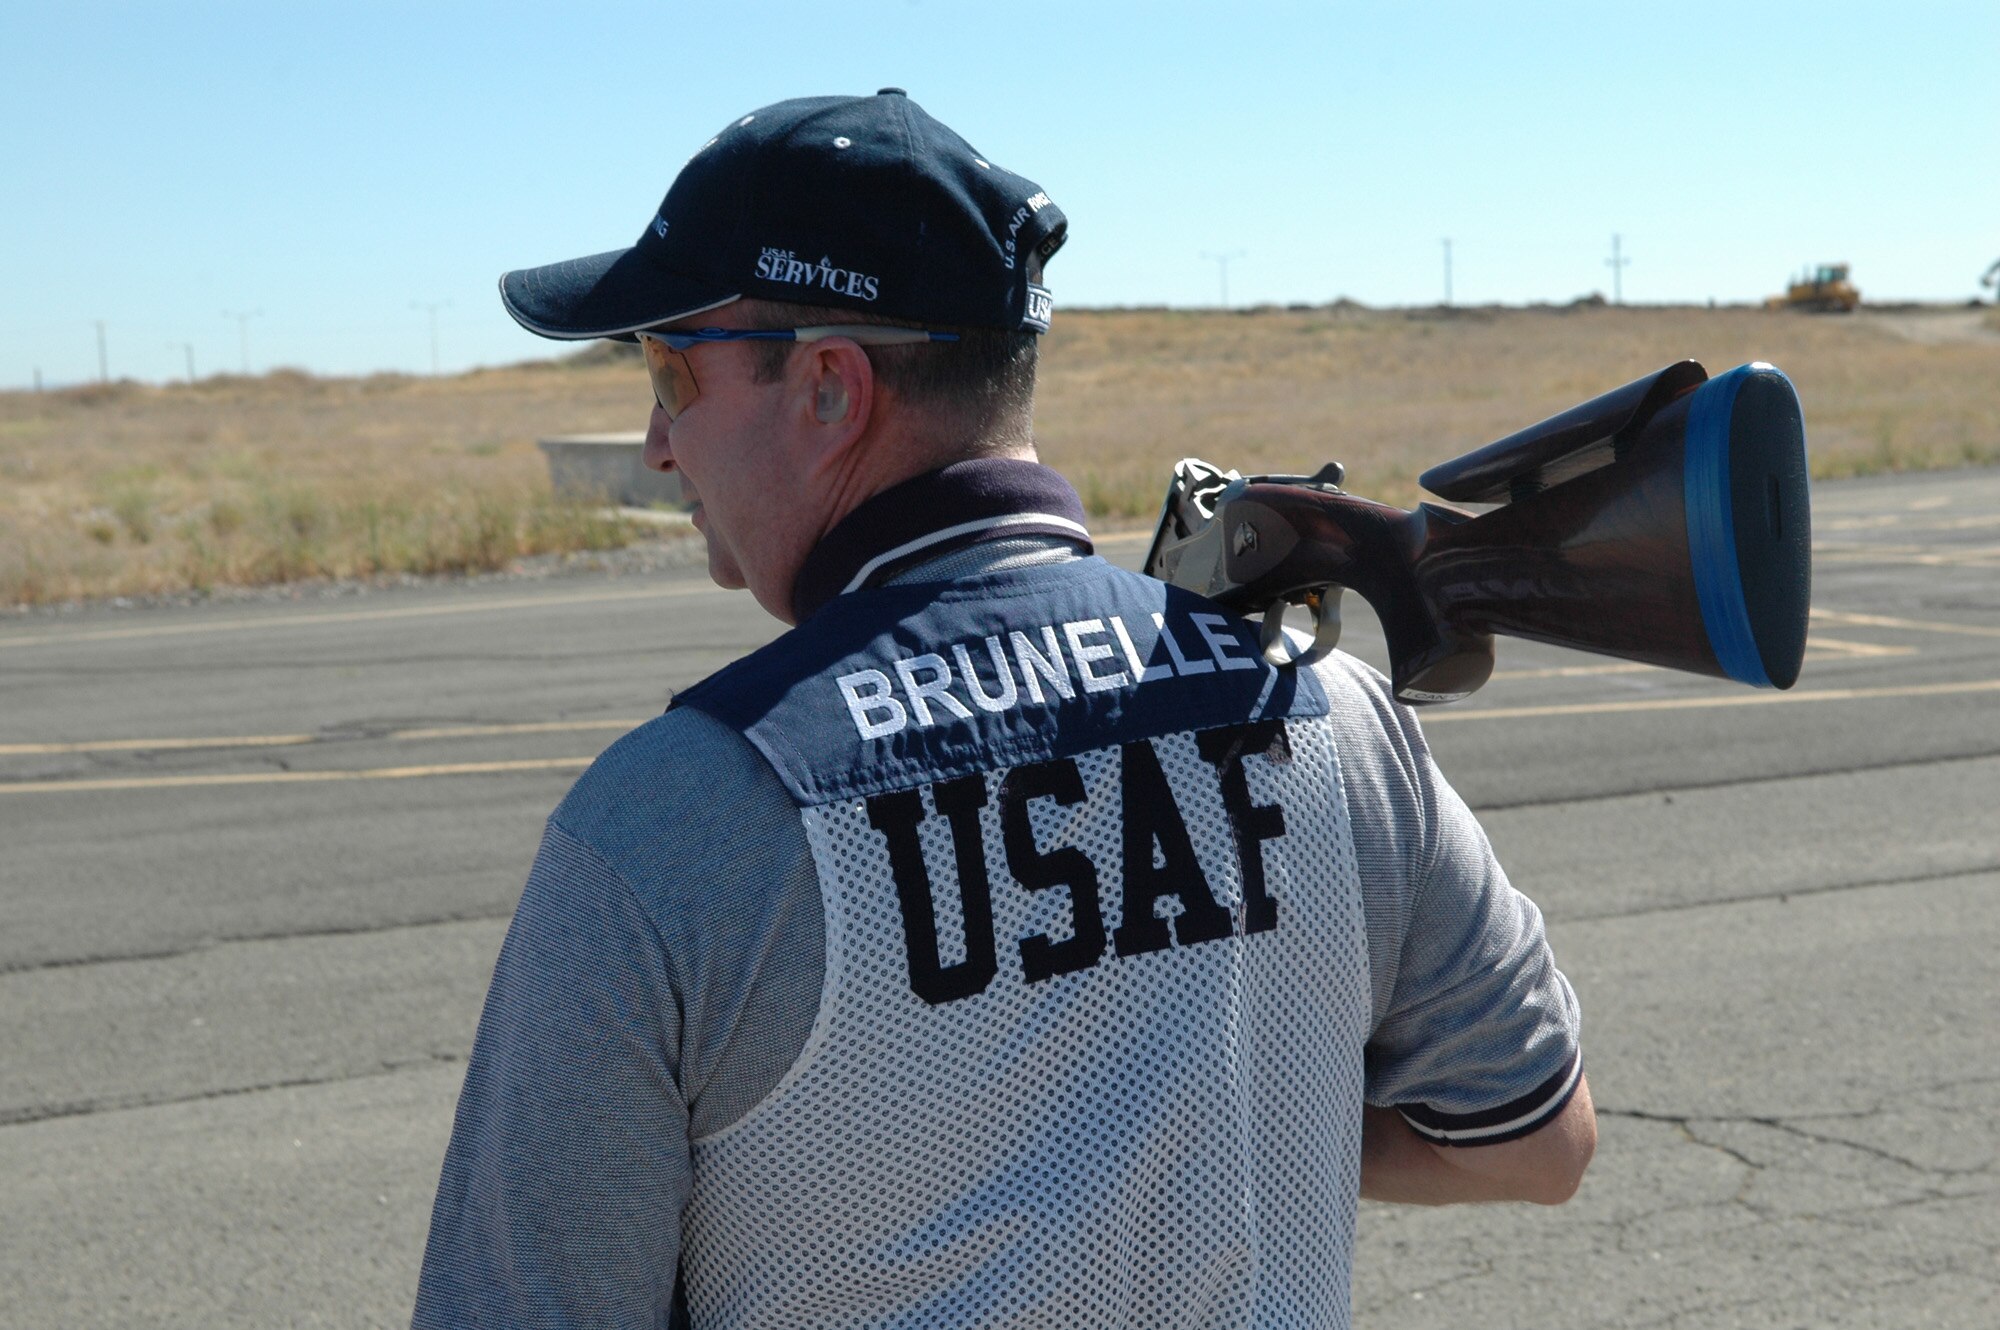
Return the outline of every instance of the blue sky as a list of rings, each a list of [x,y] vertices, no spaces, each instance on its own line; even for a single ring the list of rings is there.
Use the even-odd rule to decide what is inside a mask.
[[[686,156],[729,119],[788,96],[901,86],[988,156],[1042,183],[1071,219],[1071,241],[1048,272],[1058,305],[1216,304],[1224,252],[1231,301],[1429,303],[1442,297],[1445,237],[1459,303],[1561,301],[1611,286],[1611,236],[1623,236],[1628,302],[1755,301],[1807,262],[1846,260],[1869,299],[1964,300],[2000,248],[2000,3],[1404,4],[960,3],[908,0],[693,5],[671,0],[570,0],[566,3],[102,3],[8,0],[0,20],[0,388],[94,379],[101,319],[113,376],[177,378],[191,345],[198,373],[240,368],[245,327],[252,370],[287,364],[325,373],[429,369],[431,302],[445,371],[562,351],[513,327],[493,293],[499,271],[630,244]]]

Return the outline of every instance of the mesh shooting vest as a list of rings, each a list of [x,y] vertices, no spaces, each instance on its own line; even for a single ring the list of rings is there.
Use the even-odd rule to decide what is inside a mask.
[[[696,1141],[681,1272],[696,1326],[1318,1327],[1347,1325],[1369,983],[1359,879],[1325,696],[1310,671],[1273,670],[1258,658],[1251,630],[1203,601],[1092,558],[926,586],[889,586],[840,596],[793,632],[680,697],[742,731],[771,762],[799,807],[825,905],[825,979],[814,1030],[795,1065],[767,1099],[724,1130]]]

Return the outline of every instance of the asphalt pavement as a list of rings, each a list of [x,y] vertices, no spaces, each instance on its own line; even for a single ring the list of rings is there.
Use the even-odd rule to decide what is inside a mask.
[[[158,610],[100,609],[0,623],[0,1326],[406,1325],[433,1187],[485,984],[545,816],[592,755],[689,684],[777,631],[747,599],[678,571]],[[1355,1287],[1356,1326],[1995,1326],[2000,1291],[2000,473],[1963,471],[1816,486],[1814,612],[1806,666],[1796,689],[1777,694],[1505,640],[1495,680],[1468,702],[1425,713],[1439,762],[1480,814],[1511,876],[1545,908],[1558,957],[1581,995],[1602,1144],[1583,1191],[1567,1207],[1363,1208]],[[1380,665],[1380,634],[1352,597],[1345,646]],[[1105,552],[1133,565],[1144,541],[1126,537]]]

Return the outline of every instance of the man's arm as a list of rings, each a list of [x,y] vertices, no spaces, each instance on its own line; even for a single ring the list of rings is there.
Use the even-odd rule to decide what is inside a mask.
[[[677,1084],[680,1013],[653,931],[620,877],[559,825],[551,822],[497,964],[463,1087],[434,1207],[413,1321],[418,1330],[481,1325],[516,1327],[656,1327],[671,1303],[679,1255],[680,1218],[691,1184],[688,1111]]]
[[[698,711],[678,707],[614,743],[585,773],[552,818],[493,977],[441,1181],[419,1291],[416,1326],[658,1327],[674,1294],[684,1208],[692,1192],[692,1140],[721,1131],[766,1097],[800,1054],[816,1016],[825,956],[819,889],[802,823],[772,768],[743,738]]]
[[[1508,883],[1477,820],[1438,770],[1413,713],[1391,702],[1380,676],[1337,652],[1317,667],[1350,730],[1341,743],[1343,785],[1351,804],[1367,912],[1376,1024],[1368,1041],[1361,1194],[1371,1199],[1425,1204],[1514,1199],[1556,1204],[1572,1196],[1595,1147],[1595,1119],[1581,1075],[1580,1024],[1575,996],[1553,961],[1538,909]]]
[[[1586,1079],[1581,1078],[1565,1109],[1531,1134],[1496,1145],[1438,1146],[1418,1135],[1394,1108],[1365,1107],[1361,1173],[1361,1195],[1368,1200],[1427,1205],[1490,1201],[1526,1201],[1549,1206],[1572,1198],[1596,1148],[1596,1120]]]

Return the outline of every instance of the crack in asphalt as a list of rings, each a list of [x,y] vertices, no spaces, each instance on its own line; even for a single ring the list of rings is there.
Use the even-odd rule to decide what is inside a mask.
[[[293,1078],[242,1086],[225,1087],[179,1096],[126,1095],[0,1110],[0,1130],[55,1120],[231,1098],[272,1091],[302,1088],[378,1078],[440,1065],[454,1065],[464,1062],[462,1055],[436,1052],[421,1057],[383,1063],[371,1070],[330,1076]]]
[[[513,918],[512,906],[503,911],[473,912],[385,924],[338,926],[280,932],[236,934],[207,938],[179,947],[154,951],[53,958],[39,961],[0,963],[0,978],[46,970],[176,959],[234,945],[381,934],[459,924],[504,921]]]
[[[1983,1190],[1942,1192],[1931,1191],[1921,1195],[1860,1206],[1853,1206],[1821,1211],[1811,1216],[1814,1220],[1838,1224],[1851,1229],[1872,1232],[1879,1228],[1867,1218],[1886,1211],[1900,1210],[1953,1202],[1980,1201],[2000,1196],[2000,1188]],[[1993,1250],[2000,1255],[2000,1242],[1995,1242]]]
[[[1662,1215],[1741,1209],[1752,1217],[1745,1223],[1727,1230],[1710,1228],[1705,1235],[1711,1241],[1739,1228],[1751,1228],[1789,1221],[1833,1221],[1849,1232],[1872,1233],[1880,1230],[1861,1221],[1859,1210],[1796,1214],[1766,1214],[1733,1200],[1716,1200],[1667,1207],[1606,1222],[1617,1236],[1607,1249],[1627,1256],[1650,1255],[1656,1262],[1672,1244],[1651,1236],[1636,1246],[1629,1230],[1642,1221]],[[1946,1273],[1961,1275],[1983,1284],[2000,1285],[2000,1272],[1991,1268],[2000,1244],[1973,1241],[1954,1251],[1930,1253],[1915,1265],[1895,1267],[1878,1264],[1851,1268],[1843,1288],[1850,1291],[1877,1291],[1920,1283]],[[1638,1321],[1619,1319],[1596,1322],[1627,1327],[1690,1324],[1704,1327],[1722,1323],[1709,1318],[1719,1310],[1767,1305],[1774,1300],[1795,1308],[1798,1289],[1780,1288],[1746,1297],[1708,1300],[1662,1310],[1653,1319]],[[1388,1314],[1429,1293],[1499,1273],[1500,1261],[1460,1248],[1457,1254],[1479,1262],[1479,1268],[1420,1284],[1409,1285],[1356,1304],[1356,1322]],[[1982,1198],[1998,1193],[1980,1192],[1898,1200],[1874,1208],[1884,1210]],[[1796,1250],[1811,1243],[1794,1239],[1789,1245]]]
[[[1938,870],[1920,874],[1809,886],[1795,886],[1764,892],[1642,905],[1623,910],[1581,912],[1544,908],[1544,916],[1552,922],[1571,923],[1611,921],[1721,907],[1821,896],[1846,892],[1901,886],[1915,886],[2000,873],[2000,860],[1989,863]]]
[[[1941,1206],[1978,1206],[2000,1194],[2000,1186],[1952,1186],[2000,1172],[2000,1159],[1966,1166],[1928,1163],[1864,1141],[1851,1140],[1824,1129],[1831,1124],[1866,1121],[1906,1108],[1948,1109],[1930,1097],[2000,1084],[2000,1075],[1974,1075],[1915,1086],[1895,1100],[1864,1108],[1789,1114],[1672,1112],[1598,1105],[1599,1116],[1669,1126],[1686,1144],[1720,1155],[1741,1168],[1742,1176],[1731,1195],[1669,1204],[1602,1220],[1612,1238],[1607,1249],[1631,1256],[1649,1254],[1658,1261],[1662,1249],[1697,1240],[1645,1231],[1648,1224],[1667,1216],[1707,1213],[1715,1218],[1703,1227],[1699,1245],[1740,1241],[1726,1234],[1762,1230],[1791,1250],[1815,1245],[1815,1240],[1786,1234],[1785,1225],[1830,1224],[1862,1237],[1880,1232],[1883,1213]],[[1822,1161],[1780,1157],[1767,1162],[1703,1131],[1703,1127],[1756,1126],[1816,1145],[1845,1149],[1908,1172],[1918,1193],[1803,1209],[1756,1202],[1750,1193],[1760,1179],[1775,1176],[1805,1177],[1822,1167]],[[1969,1233],[1963,1245],[1922,1251],[1913,1266],[1904,1255],[1897,1266],[1875,1263],[1849,1267],[1841,1280],[1842,1299],[1856,1292],[1879,1292],[1954,1274],[1985,1284],[2000,1284],[1994,1265],[2000,1244]],[[1616,1322],[1625,1327],[1717,1324],[1718,1313],[1796,1300],[1797,1289],[1781,1288],[1747,1297],[1711,1298],[1665,1309],[1644,1320]],[[1419,1294],[1478,1279],[1496,1268],[1490,1257],[1476,1270],[1421,1284],[1407,1284],[1356,1306],[1371,1317],[1389,1314]],[[1731,1211],[1744,1217],[1733,1225],[1722,1220]],[[1949,1110],[1978,1114],[1979,1108],[1963,1106]],[[1479,1253],[1458,1253],[1477,1260]]]
[[[1962,1167],[1926,1163],[1872,1144],[1812,1129],[1800,1124],[1823,1121],[1861,1121],[1882,1116],[1893,1109],[1880,1105],[1869,1109],[1789,1115],[1672,1113],[1597,1105],[1596,1113],[1603,1117],[1658,1123],[1676,1128],[1691,1144],[1722,1153],[1756,1173],[1778,1166],[1756,1160],[1724,1142],[1709,1139],[1696,1132],[1699,1126],[1753,1125],[1784,1133],[1815,1144],[1845,1149],[1882,1160],[1922,1175],[1949,1179],[1980,1176],[1996,1172],[2000,1160]],[[2000,1082],[2000,1076],[1982,1076],[1943,1082],[1918,1089],[1917,1093],[1931,1093]],[[1954,1199],[1959,1193],[1938,1193],[1936,1199]]]
[[[1796,1136],[1806,1141],[1850,1150],[1906,1168],[1918,1173],[1948,1178],[1980,1175],[1994,1171],[1993,1162],[1967,1168],[1925,1163],[1874,1145],[1841,1137],[1808,1130],[1797,1122],[1775,1117],[1749,1119],[1757,1124]],[[1809,1115],[1806,1120],[1811,1120],[1821,1115]]]
[[[251,761],[285,763],[283,754],[333,745],[376,742],[405,743],[539,737],[582,731],[611,732],[615,725],[641,725],[664,711],[665,701],[627,709],[628,713],[609,717],[561,714],[546,720],[416,717],[402,720],[342,722],[313,732],[272,737],[259,735],[221,736],[191,746],[170,739],[125,741],[118,746],[72,752],[32,754],[42,765],[0,776],[0,788],[13,783],[61,778],[65,773],[60,759],[81,760],[90,771],[122,775],[136,765],[145,768],[197,768]]]
[[[1643,1221],[1664,1215],[1741,1210],[1748,1218],[1736,1225],[1706,1227],[1700,1246],[1733,1241],[1729,1234],[1790,1223],[1836,1222],[1848,1234],[1874,1234],[1881,1230],[1865,1221],[1863,1213],[1955,1202],[1978,1201],[1999,1191],[1934,1195],[1886,1202],[1879,1206],[1810,1213],[1766,1212],[1732,1198],[1663,1207],[1605,1222],[1615,1236],[1598,1250],[1630,1257],[1648,1256],[1659,1262],[1677,1241],[1632,1233]],[[1982,1284],[2000,1285],[2000,1273],[1993,1266],[2000,1244],[1975,1240],[1953,1249],[1925,1251],[1914,1263],[1862,1262],[1846,1267],[1838,1296],[1844,1300],[1856,1292],[1874,1292],[1919,1284],[1945,1274],[1961,1275]],[[1475,1303],[1480,1297],[1477,1281],[1500,1273],[1501,1258],[1460,1247],[1453,1252],[1477,1266],[1450,1277],[1403,1285],[1355,1304],[1355,1322],[1396,1321],[1397,1312],[1437,1291],[1470,1284]],[[1780,1304],[1797,1311],[1798,1288],[1778,1287],[1741,1297],[1715,1297],[1658,1310],[1649,1319],[1633,1321],[1611,1316],[1590,1323],[1627,1327],[1688,1325],[1705,1327],[1729,1322],[1713,1319],[1718,1311]],[[1784,1243],[1785,1250],[1801,1250],[1818,1245],[1812,1237],[1790,1236]],[[1659,1290],[1625,1311],[1652,1311],[1665,1290]]]

